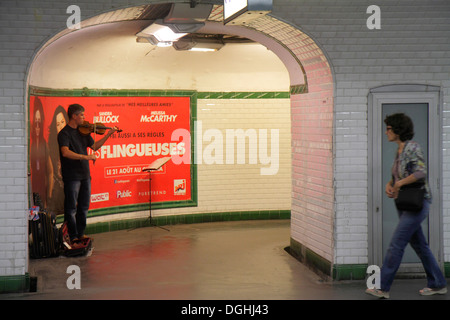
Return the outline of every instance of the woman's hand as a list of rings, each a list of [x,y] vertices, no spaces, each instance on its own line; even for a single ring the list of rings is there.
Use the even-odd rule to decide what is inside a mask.
[[[392,186],[391,182],[389,182],[386,184],[385,191],[386,195],[390,198],[395,198],[398,194],[398,188],[396,192],[394,186]]]
[[[396,199],[397,197],[401,187],[416,182],[417,180],[414,175],[415,174],[411,174],[411,175],[403,179],[399,180],[392,186],[390,181],[386,186],[386,193],[389,198],[392,198]]]
[[[402,181],[403,180],[400,180],[396,182],[392,188],[392,198],[396,199],[398,196],[400,188],[403,186]]]

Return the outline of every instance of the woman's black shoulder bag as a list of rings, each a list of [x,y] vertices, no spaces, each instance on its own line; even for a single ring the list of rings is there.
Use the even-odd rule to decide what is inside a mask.
[[[395,203],[398,210],[416,212],[418,212],[422,210],[425,192],[425,182],[416,182],[411,184],[402,186],[399,191],[398,196],[395,200]]]

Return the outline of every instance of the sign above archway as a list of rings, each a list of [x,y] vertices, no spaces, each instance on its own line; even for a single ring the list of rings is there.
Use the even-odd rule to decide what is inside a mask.
[[[273,4],[273,0],[225,0],[223,8],[224,18],[224,24],[241,25],[245,25],[267,13],[271,12]]]

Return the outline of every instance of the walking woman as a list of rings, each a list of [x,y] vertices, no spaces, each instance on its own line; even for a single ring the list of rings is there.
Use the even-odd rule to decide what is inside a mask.
[[[418,292],[423,295],[445,294],[447,291],[445,278],[439,267],[437,262],[428,245],[422,230],[421,223],[428,215],[431,202],[431,195],[427,180],[427,170],[423,153],[419,144],[411,140],[415,134],[412,120],[403,113],[396,113],[385,118],[387,141],[398,143],[398,150],[392,168],[392,179],[386,184],[385,191],[389,198],[396,199],[402,186],[409,185],[416,182],[424,182],[425,192],[422,209],[417,212],[397,209],[399,218],[398,224],[394,232],[381,269],[380,289],[367,289],[366,293],[381,298],[389,298],[389,292],[396,273],[401,263],[405,248],[409,242],[421,260],[427,276],[427,287]]]

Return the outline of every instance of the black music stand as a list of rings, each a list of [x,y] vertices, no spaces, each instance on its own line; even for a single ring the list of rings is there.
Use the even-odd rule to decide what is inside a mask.
[[[156,171],[158,170],[170,160],[171,160],[171,157],[164,157],[156,160],[149,165],[149,166],[142,169],[143,172],[148,172],[149,174],[149,215],[148,220],[150,224],[150,226],[154,226],[158,227],[167,231],[169,231],[169,230],[160,226],[153,224],[152,219],[152,195],[151,197],[152,191],[152,182],[151,184],[152,176],[152,172]]]

